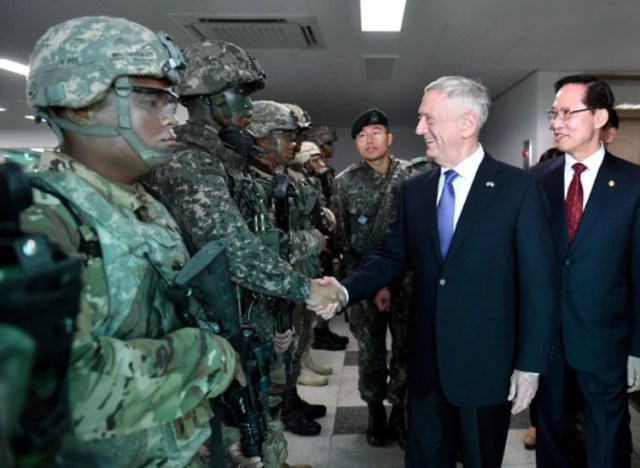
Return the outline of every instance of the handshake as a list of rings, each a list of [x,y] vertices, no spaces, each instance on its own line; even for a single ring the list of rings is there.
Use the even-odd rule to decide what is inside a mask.
[[[338,280],[333,277],[325,277],[311,280],[310,292],[306,302],[307,308],[313,311],[327,321],[347,305],[349,301],[349,296],[347,290],[340,284]]]

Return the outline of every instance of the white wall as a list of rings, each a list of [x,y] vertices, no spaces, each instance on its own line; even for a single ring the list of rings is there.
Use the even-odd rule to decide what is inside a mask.
[[[551,107],[554,97],[553,85],[560,78],[577,72],[538,71],[529,75],[500,96],[495,98],[490,110],[489,118],[481,134],[481,139],[486,150],[497,159],[519,167],[523,167],[523,160],[522,153],[525,140],[531,140],[532,148],[530,159],[531,164],[535,164],[542,153],[552,146],[552,141],[545,112]]]

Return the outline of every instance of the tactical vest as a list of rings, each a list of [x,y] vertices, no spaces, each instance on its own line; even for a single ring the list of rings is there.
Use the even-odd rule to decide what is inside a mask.
[[[59,172],[47,172],[35,176],[45,189],[65,199],[98,236],[101,249],[108,301],[108,314],[95,324],[94,336],[112,336],[123,339],[140,337],[132,330],[133,336],[128,336],[128,329],[131,325],[124,323],[132,320],[131,315],[135,308],[148,313],[145,337],[160,336],[176,327],[175,318],[171,311],[169,303],[163,294],[152,294],[155,289],[165,287],[154,266],[170,281],[189,258],[177,228],[165,208],[158,202],[150,198],[153,208],[165,221],[169,227],[139,221],[133,212],[111,204],[85,180],[71,173]],[[86,226],[78,226],[81,235],[86,235]],[[140,304],[152,298],[152,303]]]

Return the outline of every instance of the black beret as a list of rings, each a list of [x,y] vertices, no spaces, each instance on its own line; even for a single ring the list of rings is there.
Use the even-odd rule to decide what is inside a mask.
[[[368,125],[382,125],[388,128],[388,119],[385,113],[379,109],[373,108],[364,112],[355,119],[352,125],[351,132],[351,136],[354,140],[356,136],[362,129],[362,128]]]

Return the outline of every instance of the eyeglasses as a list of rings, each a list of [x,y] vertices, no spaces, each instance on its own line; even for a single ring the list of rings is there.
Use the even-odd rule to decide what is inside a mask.
[[[573,114],[586,111],[594,110],[594,107],[587,107],[587,108],[575,110],[565,109],[567,108],[559,109],[550,109],[546,111],[546,115],[549,121],[551,121],[558,117],[562,120],[569,120]]]
[[[355,138],[358,142],[365,142],[370,138],[375,141],[378,141],[382,139],[386,134],[386,132],[379,130],[375,130],[370,133],[362,132],[358,133]]]
[[[179,101],[179,97],[170,90],[158,88],[139,86],[131,86],[131,91],[142,96],[138,101],[140,105],[148,110],[165,115],[175,115]]]

